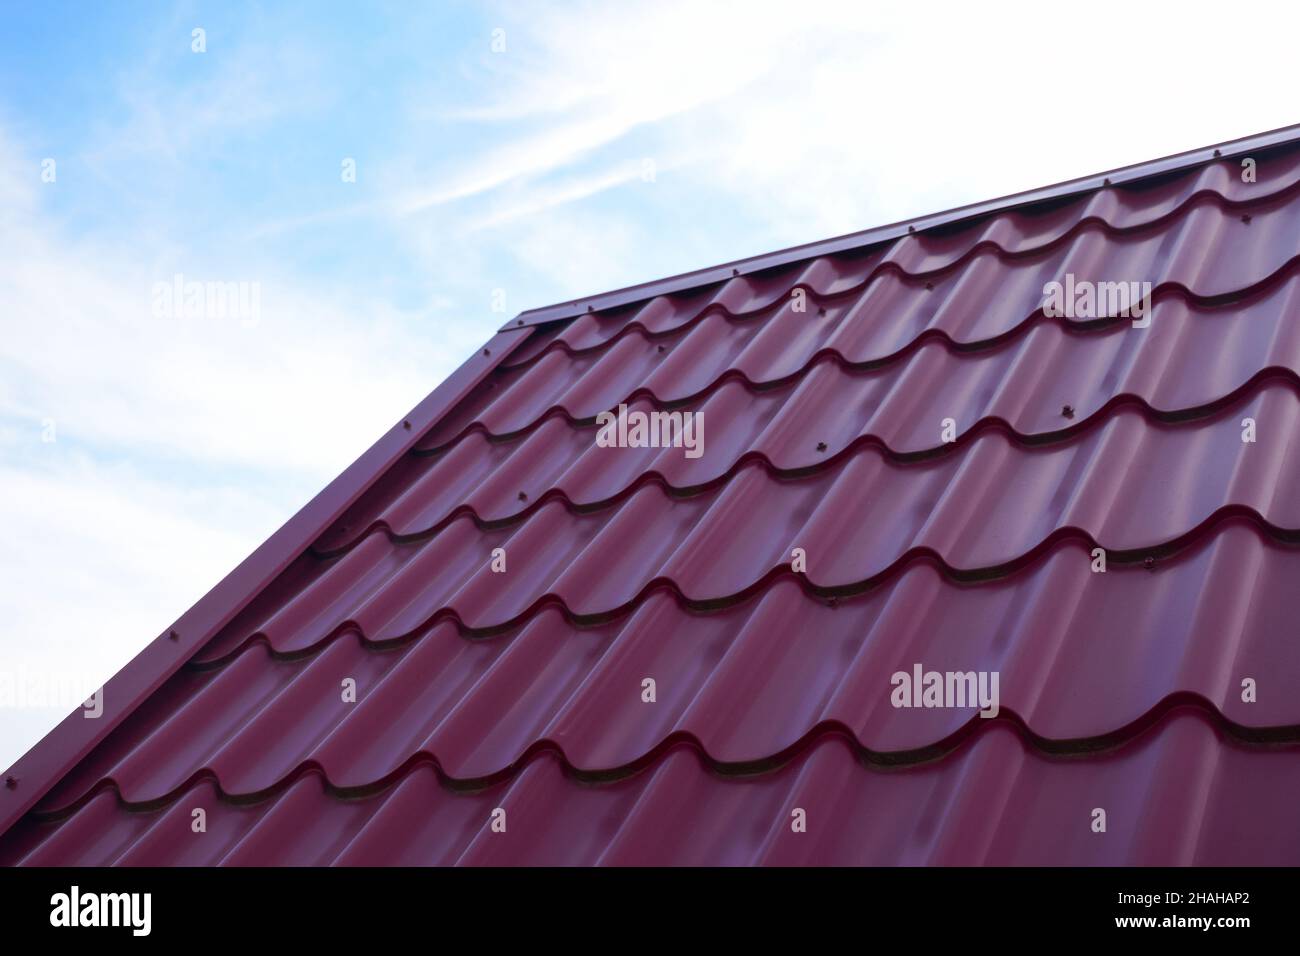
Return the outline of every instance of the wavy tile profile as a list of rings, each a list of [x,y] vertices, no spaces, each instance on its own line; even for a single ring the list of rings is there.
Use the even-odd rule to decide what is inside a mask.
[[[1300,646],[1294,638],[1300,570],[1300,149],[1290,143],[1257,152],[1258,181],[1244,182],[1236,154],[1039,201],[713,282],[519,330],[505,357],[483,350],[483,370],[410,436],[313,527],[299,550],[203,634],[203,643],[55,779],[0,843],[2,864],[1297,864],[1300,832],[1290,799],[1300,779]],[[603,447],[595,416],[616,408],[697,416],[700,447]],[[1145,315],[1044,315],[1044,286],[1071,280],[1150,283]],[[993,675],[997,698],[899,707],[895,674]],[[192,839],[193,809],[207,812],[207,833]],[[1098,807],[1108,814],[1105,834],[1089,826]]]
[[[1052,251],[1089,227],[1106,236],[1121,236],[1141,230],[1162,229],[1204,206],[1214,206],[1226,214],[1251,215],[1245,208],[1258,203],[1290,202],[1300,179],[1300,153],[1279,151],[1260,167],[1257,182],[1242,182],[1240,168],[1231,161],[1217,162],[1162,180],[1153,179],[1134,185],[1090,191],[1075,199],[1019,208],[939,229],[910,234],[890,244],[835,255],[810,258],[796,264],[675,295],[658,296],[606,313],[594,310],[554,330],[511,358],[509,365],[523,363],[558,342],[575,353],[601,346],[627,327],[638,327],[657,336],[699,319],[707,312],[720,311],[734,317],[756,315],[780,303],[796,285],[804,287],[816,296],[827,297],[856,293],[877,273],[892,273],[923,279],[962,265],[980,252],[995,252],[1006,258]],[[1199,236],[1193,244],[1206,247],[1209,237]],[[1199,219],[1194,225],[1203,229],[1207,220]]]
[[[592,424],[599,413],[639,399],[661,407],[704,407],[709,396],[730,384],[745,385],[755,401],[774,394],[786,399],[812,373],[830,374],[827,366],[850,380],[844,387],[853,397],[871,398],[869,427],[899,453],[913,453],[934,447],[933,436],[894,435],[883,430],[908,427],[880,403],[894,396],[921,394],[942,408],[941,401],[1009,400],[999,392],[1009,389],[1029,407],[1015,409],[1023,419],[1004,415],[1023,436],[1058,431],[1064,423],[1052,420],[1049,409],[1058,392],[1047,390],[1048,382],[1093,410],[1118,395],[1131,395],[1172,411],[1207,404],[1236,389],[1263,368],[1294,368],[1295,333],[1286,319],[1295,314],[1297,274],[1290,268],[1278,283],[1244,301],[1213,307],[1198,306],[1179,294],[1156,298],[1147,327],[1135,328],[1130,320],[1114,321],[1090,332],[1071,329],[1059,320],[1043,319],[1018,326],[1019,334],[983,349],[957,349],[950,341],[925,336],[891,363],[855,362],[834,349],[816,349],[799,365],[797,355],[783,354],[789,365],[755,364],[744,350],[733,356],[719,339],[703,335],[714,328],[701,326],[692,333],[690,367],[672,362],[680,343],[669,349],[636,330],[620,341],[621,354],[592,387],[576,393],[561,361],[540,363],[530,369],[538,379],[553,379],[506,391],[461,433],[480,432],[493,439],[512,439],[530,433],[550,417],[562,417],[573,424]],[[1162,377],[1175,345],[1203,350],[1214,359],[1207,381],[1188,381],[1178,376]],[[522,402],[533,389],[554,395],[531,404],[547,409],[540,418],[527,420]],[[943,395],[930,395],[919,385],[923,382],[943,389]],[[1025,366],[1042,372],[1026,377]],[[427,451],[446,453],[447,444]]]
[[[1285,280],[1300,250],[1294,238],[1300,231],[1300,207],[1284,198],[1262,203],[1248,219],[1213,204],[1192,208],[1185,217],[1146,232],[1114,239],[1101,230],[1085,230],[1068,245],[1027,259],[1006,261],[994,252],[981,253],[941,279],[922,280],[892,272],[880,273],[858,293],[800,309],[788,286],[753,318],[741,322],[719,310],[705,313],[685,331],[659,341],[645,326],[629,325],[605,346],[579,354],[553,345],[531,362],[503,372],[442,422],[425,438],[425,447],[440,448],[474,425],[497,435],[515,434],[552,409],[581,410],[591,415],[621,400],[635,380],[658,395],[666,380],[694,381],[701,390],[725,365],[760,383],[790,376],[818,352],[834,353],[853,365],[883,364],[909,353],[928,335],[967,350],[991,347],[1042,316],[1045,284],[1074,276],[1074,282],[1149,282],[1155,302],[1179,297],[1203,308],[1258,293]],[[1079,331],[1114,325],[1111,315],[1056,322]]]
[[[1300,783],[1300,755],[1293,746],[1265,753],[1236,748],[1196,714],[1177,713],[1159,729],[1107,756],[1070,762],[1046,758],[1005,725],[991,728],[946,760],[894,772],[864,767],[848,742],[834,733],[818,738],[780,767],[758,776],[728,777],[710,771],[690,744],[679,744],[634,777],[597,786],[576,784],[553,755],[540,752],[511,779],[480,791],[458,792],[443,786],[431,764],[414,764],[382,791],[361,798],[339,799],[315,772],[306,772],[269,798],[252,804],[231,803],[204,779],[169,806],[147,812],[122,813],[113,790],[102,791],[67,819],[50,823],[28,820],[0,848],[0,864],[46,865],[74,857],[94,865],[978,865],[1242,865],[1288,865],[1300,852],[1292,796]],[[207,811],[207,832],[197,837],[190,828],[195,807]],[[1107,833],[1094,833],[1089,824],[1097,807],[1107,811]],[[486,827],[495,810],[505,813],[505,833]],[[794,832],[791,817],[801,810],[806,830]]]
[[[1139,732],[1174,699],[1201,698],[1230,733],[1244,740],[1300,739],[1300,703],[1287,689],[1300,683],[1300,655],[1292,654],[1290,581],[1300,580],[1300,549],[1267,541],[1248,523],[1236,521],[1185,555],[1150,571],[1139,565],[1092,573],[1092,555],[1076,543],[1064,543],[1026,572],[978,588],[954,584],[930,563],[917,564],[877,591],[831,604],[808,596],[793,578],[782,579],[754,599],[714,614],[693,614],[661,591],[620,622],[579,630],[552,609],[497,637],[469,642],[448,622],[382,654],[346,632],[306,657],[270,659],[265,643],[253,643],[217,668],[185,670],[156,696],[147,714],[128,722],[41,804],[42,813],[62,811],[107,779],[130,804],[148,804],[177,794],[197,774],[213,776],[227,794],[244,797],[270,790],[310,765],[337,788],[367,788],[387,779],[416,756],[429,757],[451,779],[467,783],[504,776],[541,742],[556,748],[574,770],[596,775],[629,770],[674,737],[690,737],[718,765],[758,764],[788,751],[818,727],[841,726],[864,749],[892,763],[926,760],[983,721],[976,703],[960,709],[896,709],[890,705],[891,676],[922,662],[930,670],[1000,673],[1000,710],[1021,722],[1044,749],[1081,752]],[[641,699],[641,680],[648,675],[655,679],[659,698],[652,709]],[[1259,682],[1259,701],[1243,702],[1239,674]],[[336,691],[346,677],[357,681],[357,703],[346,703]],[[184,739],[193,760],[171,761],[176,739]]]
[[[308,649],[346,624],[374,642],[400,640],[443,617],[452,617],[469,630],[487,632],[519,623],[549,603],[590,624],[623,612],[657,586],[666,585],[700,609],[743,599],[789,568],[798,547],[808,563],[802,580],[827,594],[866,588],[918,556],[933,556],[956,578],[972,580],[1011,572],[1064,536],[1088,541],[1127,561],[1178,549],[1225,517],[1247,515],[1268,534],[1290,542],[1300,535],[1300,444],[1291,440],[1300,424],[1300,399],[1291,387],[1269,387],[1247,401],[1194,427],[1154,423],[1132,408],[1118,408],[1105,425],[1071,442],[1027,449],[998,431],[984,432],[959,453],[910,464],[893,463],[874,446],[860,446],[828,467],[796,480],[775,475],[767,461],[751,460],[706,492],[679,497],[661,480],[643,480],[611,504],[596,506],[627,483],[617,467],[588,467],[571,484],[498,527],[483,527],[477,515],[461,514],[430,537],[401,542],[377,530],[339,557],[321,561],[317,574],[261,621],[236,620],[199,658],[220,656],[257,634],[282,653]],[[617,466],[639,458],[618,448],[597,449]],[[1244,419],[1254,419],[1260,441],[1242,442]],[[506,558],[506,572],[493,571],[494,551]]]
[[[1266,368],[1227,394],[1201,405],[1168,411],[1126,394],[1116,396],[1080,422],[1077,407],[1066,402],[1055,407],[1054,416],[1064,427],[1034,435],[1021,434],[1001,415],[984,415],[951,442],[911,453],[899,452],[870,428],[876,418],[848,418],[827,409],[821,398],[841,383],[834,366],[822,366],[795,395],[751,395],[742,386],[728,383],[698,409],[714,440],[704,440],[698,457],[664,448],[619,449],[617,455],[597,444],[597,428],[576,429],[553,418],[526,439],[509,448],[472,435],[433,462],[415,464],[404,471],[409,479],[392,498],[382,494],[356,508],[341,524],[349,532],[332,534],[318,545],[322,557],[342,553],[378,529],[404,540],[433,533],[460,516],[471,517],[484,526],[499,527],[524,520],[546,500],[559,499],[583,511],[612,506],[648,482],[656,482],[677,498],[710,490],[752,464],[762,464],[775,478],[797,480],[841,466],[845,457],[871,450],[896,471],[927,459],[956,455],[984,434],[998,431],[1007,442],[1027,449],[1067,441],[1091,430],[1104,430],[1115,412],[1125,408],[1150,423],[1194,429],[1203,419],[1256,409],[1258,399],[1283,392],[1300,393],[1300,378],[1293,369]],[[934,408],[912,409],[905,421],[928,426],[926,430],[938,441],[949,413],[971,406],[955,400],[942,405],[927,401]],[[858,389],[839,387],[837,397],[857,406]],[[655,413],[650,403],[632,403],[631,412]]]

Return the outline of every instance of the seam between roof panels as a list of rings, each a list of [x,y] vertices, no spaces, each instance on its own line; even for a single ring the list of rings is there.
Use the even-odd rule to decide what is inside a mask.
[[[982,251],[990,251],[1001,261],[1025,258],[1041,254],[1067,242],[1086,229],[1095,228],[1111,236],[1122,236],[1167,227],[1174,218],[1181,218],[1193,205],[1214,202],[1227,210],[1246,208],[1281,199],[1300,190],[1299,178],[1276,192],[1246,200],[1231,200],[1212,189],[1199,192],[1168,214],[1138,226],[1117,228],[1099,217],[1087,217],[1080,220],[1059,236],[1039,246],[1011,252],[991,240],[980,241],[948,263],[930,270],[911,272],[894,261],[886,261],[873,266],[866,276],[856,285],[834,293],[822,293],[803,282],[797,282],[765,304],[742,312],[735,312],[715,299],[690,318],[668,329],[653,333],[634,317],[601,342],[582,349],[573,349],[557,339],[517,364],[500,366],[500,371],[511,372],[534,364],[553,351],[563,348],[572,356],[582,356],[604,350],[634,329],[640,329],[649,339],[660,338],[691,328],[713,312],[733,321],[745,321],[779,308],[795,289],[803,289],[821,304],[860,294],[876,280],[886,274],[894,274],[905,280],[919,281],[940,276],[963,267]],[[723,289],[727,282],[711,283]]]
[[[666,593],[688,612],[705,614],[731,608],[754,598],[781,580],[791,580],[811,599],[820,599],[833,608],[841,599],[864,595],[897,577],[914,564],[929,564],[946,580],[957,584],[978,585],[1002,580],[1041,563],[1056,547],[1069,542],[1081,542],[1087,549],[1104,548],[1109,565],[1151,564],[1148,570],[1159,571],[1159,565],[1232,524],[1241,521],[1269,540],[1287,547],[1300,545],[1300,529],[1278,528],[1251,508],[1230,503],[1217,509],[1195,527],[1174,538],[1148,546],[1126,549],[1106,549],[1086,530],[1071,526],[1059,527],[1026,552],[1000,565],[969,569],[955,568],[930,547],[910,547],[874,576],[842,585],[819,585],[785,563],[770,569],[749,585],[729,595],[700,599],[688,597],[672,578],[654,577],[624,604],[600,612],[578,613],[569,608],[563,598],[548,592],[508,620],[474,627],[464,622],[455,609],[445,604],[399,635],[382,638],[371,637],[354,619],[345,619],[318,640],[292,652],[277,651],[263,630],[254,631],[223,655],[201,661],[192,659],[186,666],[199,671],[224,668],[252,644],[263,643],[282,659],[290,660],[314,655],[345,634],[355,634],[365,645],[382,650],[409,644],[440,624],[451,623],[466,640],[486,640],[522,627],[547,609],[557,610],[571,626],[580,629],[601,626],[628,617],[655,594]]]
[[[1024,446],[1041,446],[1067,441],[1088,428],[1095,419],[1106,416],[1116,405],[1137,406],[1157,421],[1168,423],[1201,419],[1227,407],[1265,381],[1284,381],[1290,384],[1300,384],[1300,373],[1286,365],[1266,365],[1240,385],[1207,402],[1165,409],[1156,407],[1144,396],[1134,391],[1119,392],[1098,407],[1088,416],[1062,428],[1039,431],[1022,432],[1001,416],[984,415],[959,434],[954,441],[908,451],[895,449],[872,431],[853,438],[853,443],[867,440],[879,447],[889,460],[902,463],[935,459],[947,454],[970,433],[996,425],[1012,440]],[[707,390],[679,400],[662,401],[648,390],[639,389],[619,402],[628,406],[644,401],[657,411],[675,410],[702,403],[727,384],[737,383],[755,396],[788,389],[800,384],[804,375],[817,365],[832,364],[847,375],[860,371],[834,351],[821,351],[795,376],[756,384],[741,371],[733,369],[723,373]],[[519,443],[552,420],[560,420],[576,431],[597,428],[597,416],[578,418],[562,406],[554,406],[522,429],[505,433],[492,433],[478,421],[446,446],[434,451],[411,451],[416,458],[435,458],[444,455],[470,435],[479,435],[495,446]],[[802,473],[809,469],[820,469],[828,458],[811,465],[785,469],[772,464],[772,471]],[[318,549],[316,553],[333,555],[350,545],[338,545],[327,549]],[[692,486],[678,486],[680,490],[703,487],[705,483]],[[744,455],[762,457],[762,453],[751,451]]]
[[[1156,409],[1143,397],[1126,392],[1112,397],[1089,416],[1068,427],[1048,432],[1024,434],[1000,416],[983,416],[950,442],[912,452],[898,452],[873,432],[857,436],[838,451],[821,460],[796,467],[779,467],[763,452],[751,450],[742,454],[730,466],[709,480],[691,485],[673,485],[661,472],[649,468],[613,494],[591,502],[575,503],[564,490],[552,485],[521,510],[499,518],[483,518],[470,503],[460,503],[430,525],[414,531],[398,533],[380,516],[345,542],[327,549],[313,546],[312,555],[325,561],[340,558],[360,546],[370,535],[383,533],[394,543],[404,545],[432,539],[459,519],[470,519],[479,531],[492,532],[522,525],[549,503],[558,502],[574,515],[589,515],[614,509],[647,487],[659,487],[668,498],[685,499],[712,493],[730,484],[741,471],[754,464],[762,468],[773,481],[798,481],[835,471],[866,451],[876,451],[884,461],[903,469],[961,455],[985,434],[1002,434],[1014,448],[1026,451],[1063,447],[1105,427],[1122,411],[1135,410],[1147,424],[1165,424],[1175,428],[1200,422],[1255,399],[1273,386],[1287,387],[1300,397],[1300,373],[1286,367],[1268,366],[1231,391],[1205,404],[1169,410]]]
[[[755,392],[774,390],[798,383],[818,362],[833,361],[846,372],[875,372],[911,357],[931,341],[943,346],[948,352],[959,357],[978,356],[1009,348],[1015,340],[1025,337],[1041,325],[1054,322],[1067,336],[1114,334],[1133,320],[1129,317],[1109,317],[1081,320],[1046,315],[1040,307],[997,336],[961,343],[939,328],[927,328],[892,353],[871,359],[850,360],[837,349],[826,347],[817,350],[797,369],[782,377],[754,382],[741,370],[730,365],[702,388],[681,398],[661,399],[651,390],[641,385],[621,401],[628,404],[643,397],[668,410],[706,399],[729,381],[738,381]],[[1178,297],[1192,308],[1208,311],[1241,305],[1270,296],[1300,271],[1300,253],[1263,278],[1231,292],[1208,295],[1197,294],[1178,282],[1166,282],[1152,290],[1149,299],[1151,308],[1158,302]],[[595,416],[579,418],[560,404],[550,406],[519,429],[496,433],[477,417],[446,441],[430,446],[413,445],[408,454],[419,458],[444,454],[471,434],[483,434],[495,442],[512,441],[531,433],[552,416],[562,415],[575,424],[594,423]],[[647,339],[678,335],[682,326],[663,333],[652,333],[635,323],[627,328]],[[571,349],[566,343],[559,343],[555,350],[565,352],[571,359],[581,357],[584,352]]]
[[[704,387],[681,398],[661,399],[642,385],[624,401],[646,396],[666,407],[676,407],[706,398],[730,377],[739,378],[755,391],[776,389],[797,381],[818,361],[832,359],[848,372],[876,372],[909,358],[933,341],[957,357],[982,357],[1010,346],[1042,325],[1054,323],[1067,337],[1114,334],[1132,321],[1131,317],[1115,316],[1090,319],[1076,319],[1046,315],[1041,306],[998,335],[970,341],[957,341],[943,328],[929,327],[892,352],[867,359],[851,360],[836,348],[824,347],[813,353],[801,367],[779,378],[754,381],[734,366],[729,366]],[[1227,293],[1199,294],[1177,281],[1164,282],[1152,290],[1148,300],[1151,305],[1177,297],[1193,309],[1211,311],[1247,304],[1270,296],[1300,272],[1300,254],[1286,261],[1266,277]],[[409,452],[416,457],[443,453],[472,432],[480,432],[495,438],[510,439],[531,431],[548,416],[560,411],[579,421],[561,405],[552,405],[524,426],[501,433],[491,432],[478,416],[447,440],[431,446],[414,445]],[[638,323],[632,323],[615,336],[638,335],[649,342],[657,338],[676,337],[690,331],[683,326],[654,334]],[[585,350],[575,350],[561,341],[552,350],[566,353],[570,359],[583,359],[588,352],[602,350],[604,343]],[[727,315],[721,307],[726,321],[755,322],[755,314],[744,316]],[[779,301],[759,311],[779,311],[785,304]]]
[[[559,761],[566,776],[581,783],[596,785],[620,782],[656,767],[668,752],[682,746],[690,747],[709,771],[722,778],[746,778],[774,772],[794,761],[829,736],[844,739],[864,767],[891,774],[930,765],[952,757],[997,726],[1011,728],[1026,746],[1045,759],[1067,761],[1097,759],[1130,746],[1171,720],[1173,714],[1191,711],[1201,716],[1231,744],[1250,750],[1270,750],[1300,743],[1300,724],[1253,728],[1231,721],[1203,695],[1179,690],[1163,697],[1143,714],[1116,730],[1080,738],[1054,739],[1035,734],[1020,715],[1005,707],[992,719],[975,715],[950,734],[931,744],[899,751],[876,751],[864,745],[853,730],[839,720],[821,719],[793,743],[766,757],[743,761],[722,761],[712,756],[696,734],[679,729],[635,759],[610,769],[590,770],[575,767],[559,744],[547,739],[536,740],[509,764],[490,774],[464,778],[451,777],[434,754],[419,749],[391,772],[365,784],[342,786],[333,783],[317,759],[302,760],[270,786],[246,793],[229,793],[214,770],[204,765],[168,792],[146,800],[128,801],[112,776],[102,778],[71,803],[51,810],[31,811],[32,818],[44,823],[66,820],[104,791],[114,791],[119,807],[129,812],[154,812],[171,806],[197,785],[210,781],[222,801],[239,806],[255,805],[279,795],[309,774],[319,775],[328,794],[340,800],[366,799],[391,789],[420,767],[432,767],[445,790],[473,793],[514,781],[529,764],[548,754]]]
[[[1079,321],[1045,314],[1040,308],[997,336],[966,343],[954,340],[945,330],[930,327],[893,352],[878,358],[851,360],[836,348],[824,347],[812,353],[801,366],[782,377],[754,380],[736,366],[728,366],[700,389],[679,397],[662,399],[651,389],[641,384],[619,401],[625,405],[644,399],[660,409],[674,409],[705,401],[729,382],[736,381],[755,393],[773,392],[799,384],[819,363],[832,362],[847,375],[877,372],[911,357],[932,341],[956,357],[981,359],[1007,350],[1041,326],[1054,322],[1068,338],[1112,335],[1124,330],[1133,318],[1117,316]],[[1207,297],[1192,292],[1180,283],[1164,283],[1151,292],[1150,304],[1175,298],[1202,312],[1252,305],[1278,291],[1300,271],[1300,255],[1295,256],[1265,278],[1241,290]],[[596,424],[596,415],[579,417],[562,404],[553,404],[521,427],[495,433],[479,416],[446,441],[430,446],[414,445],[408,453],[415,457],[433,457],[447,453],[471,434],[480,434],[497,444],[513,442],[532,433],[548,420],[558,416],[579,427]],[[562,343],[560,348],[574,358],[578,355]],[[1198,317],[1195,321],[1215,321]]]

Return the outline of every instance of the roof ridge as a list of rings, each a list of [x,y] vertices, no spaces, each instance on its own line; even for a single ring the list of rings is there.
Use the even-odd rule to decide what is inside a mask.
[[[1300,122],[1270,131],[1229,140],[1053,184],[961,206],[823,240],[819,240],[684,273],[524,311],[502,326],[502,330],[534,326],[676,292],[822,255],[859,249],[906,235],[1004,210],[1133,182],[1262,149],[1270,149],[1300,140]]]

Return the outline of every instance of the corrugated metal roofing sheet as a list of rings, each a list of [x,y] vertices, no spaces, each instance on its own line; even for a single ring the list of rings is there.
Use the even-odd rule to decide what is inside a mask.
[[[1285,795],[1300,777],[1300,655],[1291,634],[1300,548],[1300,342],[1295,261],[1300,244],[1300,149],[1260,153],[1256,184],[1227,159],[1012,210],[524,330],[462,377],[451,401],[402,428],[410,438],[327,511],[313,546],[246,598],[209,641],[57,779],[0,842],[4,863],[1300,863],[1300,829]],[[890,675],[920,662],[927,670],[998,673],[1001,709],[892,707]],[[619,406],[700,413],[704,449],[600,447],[596,415]],[[1149,327],[1110,314],[1068,320],[1043,314],[1044,283],[1075,280],[1151,282]],[[208,811],[208,833],[192,839],[193,808]],[[1258,701],[1242,700],[1242,679],[1259,681]],[[1095,807],[1108,812],[1107,833],[1090,828]],[[807,811],[806,833],[789,826],[794,809]],[[493,809],[507,810],[506,832],[491,828]],[[1106,549],[1108,570],[1094,574],[1095,547]],[[790,567],[794,548],[807,552],[806,572]],[[656,701],[642,700],[643,679],[655,679]]]

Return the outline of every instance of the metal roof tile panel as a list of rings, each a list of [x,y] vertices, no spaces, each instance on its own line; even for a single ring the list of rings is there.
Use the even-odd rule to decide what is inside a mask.
[[[510,435],[529,427],[538,417],[561,410],[576,418],[587,418],[624,400],[640,388],[666,401],[698,393],[729,370],[755,383],[775,382],[798,373],[815,355],[827,351],[854,365],[885,363],[920,347],[924,336],[939,337],[964,349],[992,346],[1042,318],[1045,284],[1072,276],[1075,282],[1150,282],[1152,301],[1184,300],[1176,306],[1221,304],[1256,294],[1284,281],[1300,252],[1300,206],[1284,197],[1256,207],[1249,223],[1216,205],[1195,207],[1157,232],[1116,238],[1095,230],[1081,232],[1068,246],[1032,258],[1007,261],[994,252],[981,252],[943,278],[925,281],[887,271],[852,296],[800,308],[787,285],[761,313],[741,319],[709,310],[657,338],[636,324],[626,324],[598,346],[576,355],[557,341],[530,361],[497,374],[490,388],[478,390],[425,436],[420,447],[432,450],[443,446],[476,425],[495,435]],[[1097,328],[1108,316],[1055,320],[1069,329]]]
[[[1300,385],[1300,274],[1264,294],[1242,303],[1205,310],[1171,298],[1156,304],[1149,328],[1133,329],[1128,323],[1088,334],[1070,333],[1051,321],[1033,325],[1025,334],[994,349],[965,353],[929,340],[896,364],[859,370],[823,353],[786,381],[758,388],[734,368],[721,371],[699,398],[666,386],[663,399],[631,378],[612,403],[549,412],[512,437],[499,437],[476,425],[436,454],[418,456],[344,518],[350,532],[328,535],[318,543],[325,552],[343,548],[380,524],[401,537],[428,532],[463,508],[489,523],[512,519],[549,491],[561,491],[574,503],[591,504],[612,500],[645,474],[656,473],[678,490],[718,481],[747,454],[762,457],[780,471],[798,471],[822,464],[858,441],[876,442],[897,458],[943,452],[938,422],[955,415],[959,442],[981,428],[1000,426],[1027,443],[1065,438],[1099,424],[1106,412],[1120,403],[1142,404],[1170,423],[1206,415],[1269,379]],[[670,449],[621,449],[617,457],[597,446],[596,415],[621,403],[636,411],[700,411],[711,426],[698,459]],[[1199,372],[1195,377],[1178,373],[1188,356],[1196,356]]]
[[[250,864],[255,865],[1054,865],[1066,861],[1084,865],[1287,864],[1300,855],[1300,835],[1290,797],[1300,782],[1300,755],[1294,745],[1269,751],[1239,747],[1194,712],[1175,712],[1145,735],[1115,750],[1083,760],[1058,760],[1043,755],[1006,723],[992,724],[966,746],[941,760],[896,771],[864,766],[851,743],[833,732],[810,741],[782,765],[759,775],[719,776],[690,744],[679,744],[633,777],[596,785],[576,783],[553,754],[541,751],[508,780],[468,794],[447,789],[429,763],[414,764],[380,793],[341,801],[315,773],[306,773],[268,799],[249,805],[231,804],[214,792],[210,781],[199,781],[167,808],[123,814],[107,790],[64,819],[44,823],[30,819],[0,842],[0,862],[39,865],[62,863],[70,856],[98,865]],[[191,832],[192,807],[207,811],[207,834]],[[1095,834],[1089,825],[1095,808],[1107,810],[1107,832]],[[791,829],[794,811],[804,811],[806,832]],[[505,831],[490,827],[496,809],[505,812]]]
[[[1290,384],[1269,385],[1219,413],[1191,422],[1164,424],[1129,406],[1116,407],[1100,426],[1064,443],[1025,447],[999,430],[986,430],[941,456],[900,464],[869,443],[854,447],[801,478],[782,476],[764,460],[749,459],[703,492],[681,496],[650,472],[617,499],[574,500],[566,488],[558,488],[499,526],[481,527],[477,516],[464,512],[431,536],[400,542],[377,530],[341,556],[322,560],[320,584],[286,595],[286,604],[265,622],[223,633],[202,657],[216,657],[258,633],[281,652],[303,651],[346,623],[356,625],[372,642],[401,639],[445,615],[478,632],[507,626],[546,603],[557,602],[573,615],[591,619],[618,612],[656,584],[669,584],[688,601],[703,605],[738,599],[787,566],[796,546],[808,554],[807,582],[824,591],[862,588],[919,554],[932,554],[955,575],[967,579],[1012,570],[1063,535],[1081,537],[1130,560],[1174,550],[1211,524],[1233,514],[1249,514],[1266,532],[1291,540],[1300,532],[1300,445],[1291,439],[1300,423],[1300,399]],[[1243,419],[1255,420],[1259,442],[1243,442]],[[507,557],[507,573],[492,571],[493,552],[500,547]],[[342,599],[324,586],[336,580],[348,586]],[[594,460],[586,459],[595,482],[605,475]],[[616,461],[625,449],[598,449]],[[322,601],[334,609],[328,616],[316,612]],[[853,544],[870,539],[870,550]]]
[[[1282,690],[1300,680],[1300,656],[1290,652],[1291,581],[1300,573],[1300,549],[1264,539],[1250,523],[1238,519],[1152,571],[1138,563],[1085,574],[1093,559],[1085,545],[1066,541],[1021,573],[978,586],[956,584],[931,562],[917,562],[878,589],[832,604],[809,594],[789,575],[743,603],[707,615],[688,611],[668,592],[660,590],[623,619],[578,629],[556,608],[545,609],[514,630],[489,638],[469,641],[448,621],[393,649],[375,649],[346,632],[305,658],[272,659],[264,642],[249,645],[217,668],[182,672],[146,721],[126,725],[42,803],[42,813],[64,810],[106,779],[132,804],[149,804],[175,793],[196,777],[214,776],[224,792],[241,798],[272,789],[306,767],[317,767],[336,788],[367,788],[387,779],[417,754],[431,758],[450,779],[479,782],[506,775],[542,741],[557,748],[571,767],[588,774],[633,768],[674,737],[689,737],[718,764],[741,765],[772,759],[820,728],[842,726],[866,750],[896,761],[919,760],[954,745],[984,721],[975,702],[960,709],[896,709],[889,705],[890,676],[922,662],[930,670],[1000,673],[1000,710],[1016,715],[1041,748],[1064,753],[1136,734],[1174,702],[1197,700],[1233,734],[1249,741],[1300,735],[1300,703]],[[1262,684],[1258,703],[1242,702],[1238,674],[1254,675]],[[659,696],[652,708],[641,699],[641,680],[653,675]],[[357,682],[357,702],[349,704],[335,691],[348,676]]]
[[[497,337],[406,432],[401,449],[335,489],[293,565],[223,614],[226,624],[183,668],[139,701],[0,843],[0,862],[243,863],[1265,862],[1300,859],[1300,838],[1282,799],[1241,782],[1295,783],[1300,713],[1282,688],[1300,679],[1300,658],[1288,638],[1300,528],[1296,290],[1300,227],[1300,153],[1290,144],[1260,155],[1259,183],[1242,182],[1235,157],[1049,199],[854,248],[834,243],[690,290],[600,297],[619,306]],[[890,674],[912,665],[1001,675],[1001,713],[889,706]],[[703,413],[704,453],[688,458],[680,448],[596,448],[594,415],[625,402],[640,410]],[[1126,317],[1045,318],[1043,285],[1068,273],[1080,280],[1151,282],[1151,326],[1134,329]],[[212,820],[202,846],[176,837],[198,801]],[[789,838],[792,804],[835,826]],[[1098,841],[1080,806],[1112,805],[1111,834]],[[510,838],[484,827],[495,806],[510,807]],[[1243,674],[1261,682],[1258,702],[1241,700]],[[1109,552],[1106,573],[1091,571],[1096,545]],[[794,547],[807,551],[806,574],[789,568]],[[645,676],[658,684],[653,705],[639,696]]]
[[[689,293],[650,299],[638,310],[626,307],[579,316],[557,334],[555,341],[574,351],[594,349],[609,341],[627,326],[636,325],[655,335],[671,331],[713,310],[736,318],[769,310],[798,285],[821,297],[841,296],[868,287],[879,275],[922,280],[962,266],[979,255],[1005,261],[1037,256],[1037,261],[1054,261],[1068,254],[1080,234],[1086,234],[1083,252],[1095,254],[1101,239],[1120,242],[1122,248],[1133,248],[1130,234],[1145,234],[1148,240],[1168,230],[1178,233],[1186,220],[1196,232],[1256,211],[1255,207],[1274,210],[1289,204],[1300,178],[1300,152],[1292,152],[1264,165],[1268,171],[1258,183],[1242,183],[1239,168],[1224,162],[1226,188],[1179,192],[1173,202],[1157,189],[1123,190],[1134,211],[1111,219],[1087,212],[1112,203],[1103,197],[1121,190],[1100,190],[1064,206],[1052,205],[1036,216],[1014,211],[945,231],[904,235],[882,247],[827,256],[754,275],[738,276]],[[1188,286],[1184,272],[1174,271],[1166,281],[1178,281],[1204,295],[1213,295],[1213,272],[1203,287]],[[1069,265],[1087,264],[1087,255],[1076,253]],[[1142,257],[1146,244],[1138,241],[1135,254]],[[1179,271],[1190,264],[1177,263]]]

